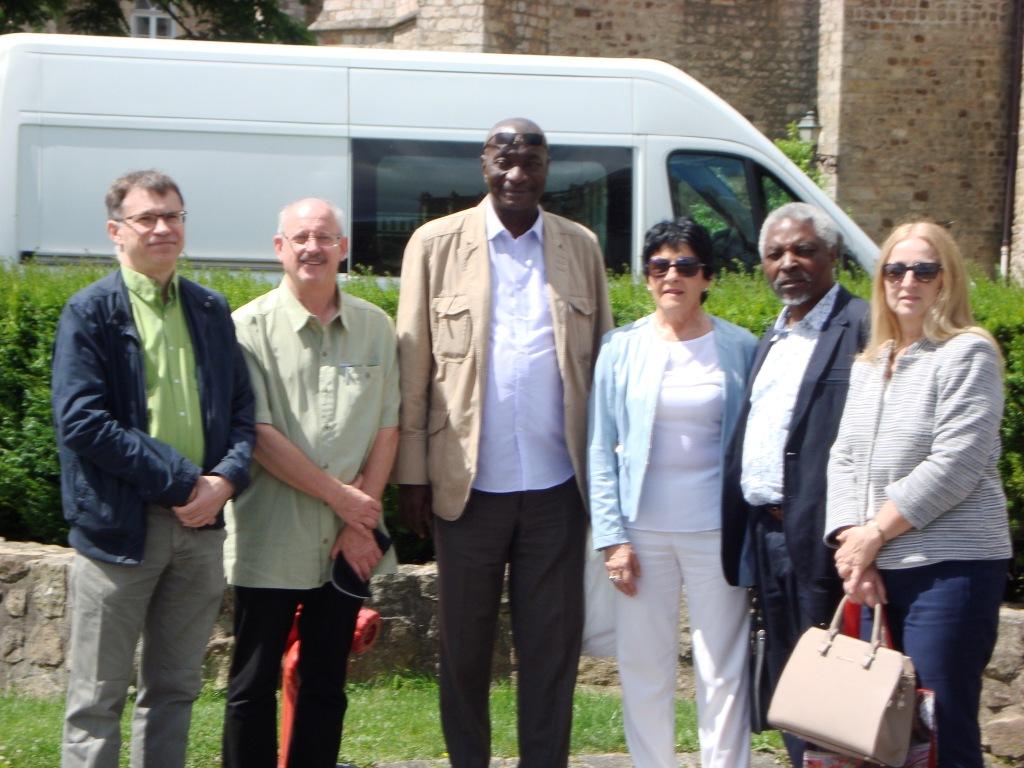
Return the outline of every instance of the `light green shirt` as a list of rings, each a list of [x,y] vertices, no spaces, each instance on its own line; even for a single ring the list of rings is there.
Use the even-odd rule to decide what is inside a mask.
[[[340,313],[325,326],[303,306],[284,284],[233,312],[237,335],[248,366],[255,400],[255,422],[272,425],[329,474],[348,484],[361,472],[379,429],[398,425],[399,394],[396,339],[391,319],[377,306],[344,293],[339,295]],[[226,510],[228,536],[225,547],[225,567],[228,580],[232,585],[268,588],[311,589],[330,581],[330,551],[343,524],[325,502],[291,488],[253,461],[251,486]],[[394,567],[393,549],[377,569]]]
[[[178,276],[174,275],[169,283],[167,302],[163,300],[161,288],[156,281],[123,265],[120,271],[127,287],[134,320],[140,339],[143,352],[149,435],[169,445],[199,466],[203,467],[204,441],[202,414],[193,347],[178,289]]]

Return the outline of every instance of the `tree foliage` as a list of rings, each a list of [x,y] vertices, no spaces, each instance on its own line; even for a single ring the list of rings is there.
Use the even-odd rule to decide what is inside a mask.
[[[179,39],[245,42],[276,42],[296,44],[313,44],[314,40],[310,32],[300,23],[281,10],[278,0],[149,0],[152,8],[167,13],[175,22]],[[130,34],[129,23],[118,0],[0,0],[0,33],[40,30],[50,21],[56,22],[61,30],[79,34],[125,36]],[[305,6],[310,0],[300,0]]]

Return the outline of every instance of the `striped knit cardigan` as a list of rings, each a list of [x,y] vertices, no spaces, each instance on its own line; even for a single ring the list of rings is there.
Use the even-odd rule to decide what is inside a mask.
[[[905,568],[949,560],[984,560],[1010,558],[1011,550],[1006,503],[997,466],[1001,448],[999,430],[1004,404],[1001,369],[996,351],[988,340],[974,333],[962,333],[939,345],[924,339],[915,343],[898,359],[886,388],[885,370],[891,346],[884,347],[874,361],[858,361],[853,365],[848,399],[828,467],[828,499],[825,540],[834,546],[834,535],[843,527],[861,524],[875,515],[886,499],[891,499],[913,528],[884,545],[875,561],[881,569]]]

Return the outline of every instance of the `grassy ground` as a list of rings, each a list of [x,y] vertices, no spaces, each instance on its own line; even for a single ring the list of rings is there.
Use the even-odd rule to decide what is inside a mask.
[[[427,678],[395,676],[368,684],[350,685],[349,711],[339,760],[366,767],[378,762],[444,757],[444,747],[438,718],[436,681]],[[58,766],[63,700],[0,696],[0,768],[51,768]],[[594,689],[578,689],[574,706],[573,754],[589,754],[626,752],[618,694]],[[188,768],[209,768],[220,764],[220,738],[224,701],[221,693],[207,689],[194,707],[187,762]],[[515,689],[505,682],[492,690],[493,752],[499,756],[515,755]],[[691,702],[681,701],[677,709],[678,750],[695,752],[697,745],[694,707]],[[755,748],[779,748],[782,742],[775,733],[754,737]],[[123,733],[127,744],[128,716],[123,720]],[[127,767],[127,753],[124,749],[121,764]]]

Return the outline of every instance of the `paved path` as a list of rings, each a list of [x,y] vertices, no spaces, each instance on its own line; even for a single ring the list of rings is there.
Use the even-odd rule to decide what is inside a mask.
[[[588,755],[574,756],[570,758],[569,768],[632,768],[632,762],[627,754],[606,754],[604,755]],[[375,768],[449,768],[449,763],[445,760],[416,760],[407,762],[385,763],[378,763]],[[789,765],[783,758],[777,759],[772,753],[754,752],[752,755],[751,768],[777,768],[781,765]],[[681,768],[700,768],[699,753],[680,753],[677,757]],[[490,768],[516,768],[517,758],[510,759],[493,759]]]

